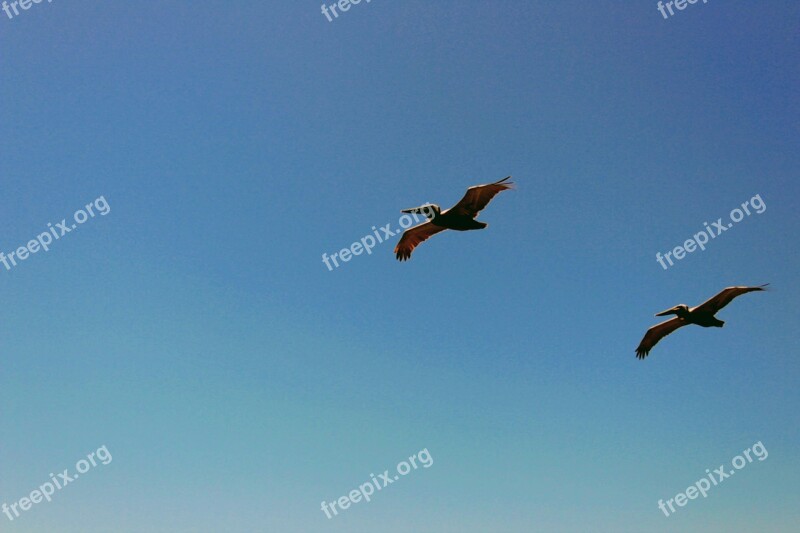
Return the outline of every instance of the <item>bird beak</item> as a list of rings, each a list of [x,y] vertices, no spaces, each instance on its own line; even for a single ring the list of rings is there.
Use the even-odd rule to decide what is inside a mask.
[[[674,307],[655,314],[655,316],[666,316],[672,314],[676,314],[676,307]]]
[[[401,211],[402,213],[415,214],[426,214],[429,207],[427,206],[421,206],[421,207],[406,209]]]

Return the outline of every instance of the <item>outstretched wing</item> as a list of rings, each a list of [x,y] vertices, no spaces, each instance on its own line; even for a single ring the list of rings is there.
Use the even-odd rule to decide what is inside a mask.
[[[413,250],[421,243],[430,237],[446,229],[441,226],[435,225],[429,221],[409,229],[405,231],[395,248],[394,251],[398,260],[403,261],[409,259]]]
[[[450,211],[454,211],[459,214],[475,218],[481,210],[485,208],[495,195],[504,190],[511,189],[512,182],[506,182],[512,177],[509,176],[494,183],[469,187],[465,195]]]
[[[749,292],[758,291],[765,291],[764,287],[770,284],[754,287],[740,286],[727,288],[705,302],[693,309],[693,311],[699,311],[706,313],[714,314],[723,308],[732,301],[736,297]]]
[[[637,358],[644,359],[655,345],[664,337],[670,334],[688,323],[677,316],[667,321],[661,323],[650,328],[646,333],[636,350]]]

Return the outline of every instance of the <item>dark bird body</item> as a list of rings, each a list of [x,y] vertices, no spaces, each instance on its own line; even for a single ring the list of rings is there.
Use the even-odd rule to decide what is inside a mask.
[[[650,328],[647,332],[636,350],[637,357],[642,360],[647,356],[652,348],[663,338],[683,326],[692,324],[704,327],[724,327],[724,321],[717,319],[715,314],[738,296],[752,291],[763,291],[768,284],[756,287],[728,287],[707,301],[696,307],[690,308],[684,303],[656,314],[655,316],[666,316],[674,313],[676,317]]]
[[[501,180],[490,184],[470,187],[464,197],[453,207],[443,212],[437,204],[426,204],[422,206],[400,211],[404,213],[410,213],[424,214],[429,220],[404,232],[394,251],[398,260],[403,261],[409,259],[415,247],[435,234],[448,229],[459,231],[476,230],[486,228],[488,224],[475,220],[478,214],[492,199],[495,195],[504,190],[511,189],[512,182],[507,182],[511,175]]]
[[[489,225],[483,222],[478,221],[472,218],[461,216],[451,210],[448,210],[438,216],[435,216],[431,221],[432,224],[439,226],[445,229],[450,229],[458,231],[463,231],[479,229],[483,229]]]

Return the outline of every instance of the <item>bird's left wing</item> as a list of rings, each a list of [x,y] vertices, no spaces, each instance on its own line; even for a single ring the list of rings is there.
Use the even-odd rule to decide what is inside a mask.
[[[506,182],[511,176],[505,178],[494,183],[470,187],[463,198],[450,210],[473,218],[500,192],[511,188],[512,182]]]
[[[663,338],[686,324],[686,322],[678,317],[676,317],[656,325],[650,328],[646,333],[636,350],[637,358],[644,359],[649,353],[652,348]]]
[[[433,224],[429,221],[409,229],[405,231],[395,248],[394,251],[398,260],[403,261],[409,259],[414,248],[430,237],[442,231],[447,228]]]
[[[694,309],[703,312],[714,314],[727,305],[735,298],[746,293],[756,291],[763,291],[768,284],[755,287],[740,286],[725,288],[719,293],[705,302],[701,304]]]

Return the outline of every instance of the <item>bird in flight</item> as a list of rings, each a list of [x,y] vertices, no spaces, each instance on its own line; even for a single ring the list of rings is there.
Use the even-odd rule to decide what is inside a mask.
[[[724,321],[717,319],[714,315],[728,304],[735,298],[743,294],[755,291],[765,291],[767,284],[755,287],[738,286],[726,288],[710,299],[696,307],[690,308],[684,303],[656,314],[655,316],[666,316],[674,313],[676,317],[651,327],[646,333],[636,350],[638,359],[644,359],[655,345],[664,337],[685,325],[694,324],[703,327],[723,327]]]
[[[453,207],[444,211],[436,204],[426,204],[419,207],[403,210],[402,213],[410,213],[423,214],[427,217],[428,221],[406,230],[393,251],[399,261],[404,261],[409,259],[413,251],[418,245],[432,236],[447,229],[462,231],[484,229],[488,224],[475,220],[479,212],[486,207],[493,197],[504,190],[511,189],[512,182],[507,181],[511,175],[494,183],[470,187],[463,198]]]

